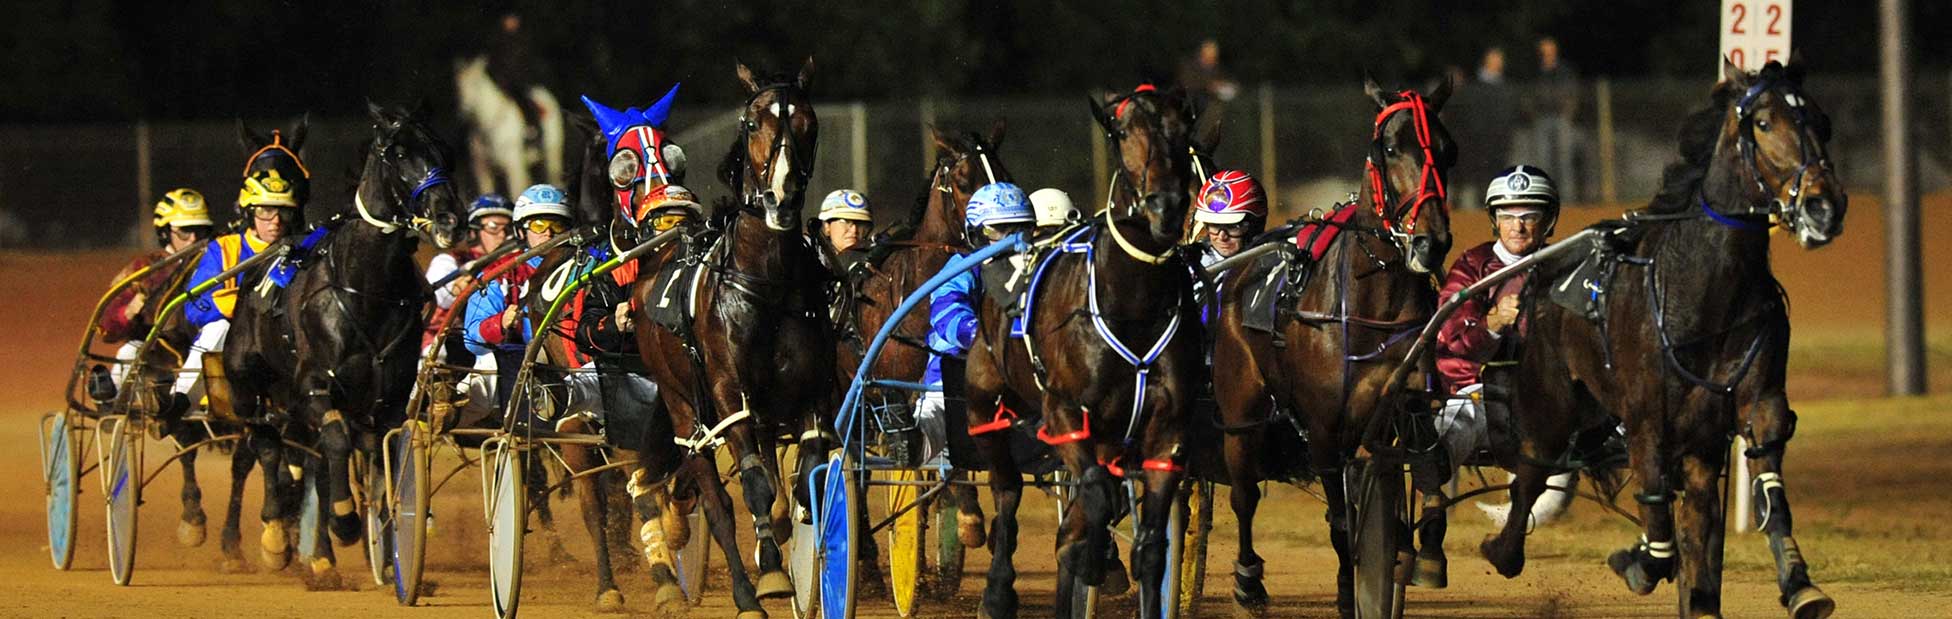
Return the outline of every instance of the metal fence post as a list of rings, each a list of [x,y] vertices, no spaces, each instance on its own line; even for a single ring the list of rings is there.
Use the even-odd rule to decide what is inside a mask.
[[[1923,327],[1916,166],[1916,155],[1909,131],[1909,96],[1911,73],[1906,0],[1880,0],[1880,67],[1885,173],[1887,298],[1886,337],[1888,376],[1887,391],[1892,395],[1920,395],[1926,391]]]
[[[1281,206],[1283,202],[1280,195],[1277,168],[1277,148],[1275,136],[1275,116],[1273,108],[1274,95],[1272,83],[1263,82],[1258,95],[1258,105],[1260,136],[1261,181],[1267,194],[1271,197],[1273,206]]]
[[[1094,215],[1109,202],[1109,177],[1108,150],[1103,134],[1104,130],[1095,120],[1087,123],[1088,133],[1088,143],[1090,147],[1092,171],[1092,190],[1096,200],[1090,209],[1079,209]]]
[[[136,151],[136,180],[135,187],[137,195],[133,203],[139,211],[132,227],[129,241],[130,245],[139,246],[146,242],[144,238],[148,222],[151,218],[147,208],[148,202],[154,193],[152,187],[152,166],[150,129],[146,119],[138,119],[134,128],[134,147]]]
[[[1600,168],[1600,178],[1601,200],[1605,203],[1610,204],[1618,202],[1615,139],[1613,112],[1611,97],[1610,79],[1602,77],[1595,84],[1598,161]]]
[[[853,127],[850,144],[850,155],[852,166],[852,186],[858,191],[867,191],[867,133],[865,105],[858,101],[850,105]]]

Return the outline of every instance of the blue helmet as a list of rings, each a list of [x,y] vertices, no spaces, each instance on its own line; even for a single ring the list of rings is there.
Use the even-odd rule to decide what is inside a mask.
[[[538,216],[555,216],[567,219],[573,218],[568,204],[567,195],[560,188],[547,184],[537,184],[526,189],[517,200],[513,212],[515,221],[519,222]]]
[[[499,215],[513,218],[513,211],[507,198],[497,193],[486,193],[476,198],[468,208],[468,222],[474,226],[481,218],[492,215]]]
[[[1035,215],[1030,202],[1025,193],[1015,183],[999,182],[982,186],[971,196],[966,210],[965,225],[971,229],[1010,223],[1035,223]]]

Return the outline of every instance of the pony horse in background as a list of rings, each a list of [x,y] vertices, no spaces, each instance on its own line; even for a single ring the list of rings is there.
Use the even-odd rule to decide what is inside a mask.
[[[564,119],[556,98],[547,89],[537,86],[525,93],[540,112],[536,126],[528,126],[519,103],[498,87],[488,74],[486,55],[456,61],[455,83],[461,116],[465,121],[472,176],[477,194],[494,191],[513,196],[534,183],[563,184],[565,171],[564,156],[565,134]]]

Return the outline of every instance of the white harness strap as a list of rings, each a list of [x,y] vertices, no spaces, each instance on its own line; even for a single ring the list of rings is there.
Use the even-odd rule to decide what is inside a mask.
[[[696,435],[696,438],[689,439],[674,437],[673,440],[675,444],[682,446],[693,452],[698,452],[708,447],[723,445],[724,439],[718,436],[733,424],[751,418],[751,411],[747,409],[726,417],[714,426]]]

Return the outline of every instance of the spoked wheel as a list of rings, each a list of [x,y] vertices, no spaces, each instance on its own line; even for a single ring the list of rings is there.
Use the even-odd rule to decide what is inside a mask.
[[[297,534],[297,553],[300,559],[308,564],[315,558],[321,556],[319,543],[328,543],[321,534],[322,503],[320,499],[324,466],[312,466],[320,461],[316,458],[307,456],[305,466],[306,472],[301,483],[302,491],[301,504]]]
[[[486,496],[488,519],[490,586],[496,617],[515,617],[519,601],[522,566],[522,547],[526,523],[527,495],[523,487],[527,452],[523,448],[499,442],[492,451],[489,467],[489,485]]]
[[[110,570],[113,581],[118,585],[128,585],[131,581],[137,541],[137,517],[140,500],[143,441],[142,430],[133,426],[128,417],[117,417],[104,422],[108,426],[109,442],[101,469],[104,481],[107,512],[107,530]]]
[[[700,536],[695,533],[692,539],[674,555],[679,586],[687,602],[694,606],[702,603],[705,581],[710,554],[708,550],[711,546],[709,537]],[[690,531],[697,532],[705,532],[709,531],[702,507],[694,503],[692,509],[685,515]]]
[[[1405,526],[1399,508],[1406,503],[1404,475],[1400,465],[1369,460],[1351,464],[1345,473],[1352,502],[1351,532],[1356,561],[1354,578],[1356,615],[1359,619],[1396,619],[1401,617],[1405,583],[1397,578],[1399,560],[1399,532]]]
[[[366,453],[357,453],[355,457],[363,494],[360,503],[364,510],[365,534],[363,540],[370,572],[375,585],[383,587],[391,583],[389,543],[392,537],[389,530],[391,524],[386,497],[387,476],[382,467],[376,465]]]
[[[815,522],[802,522],[797,516],[792,523],[793,531],[789,544],[788,571],[795,588],[793,603],[793,614],[796,619],[807,619],[814,616],[818,589],[817,566],[818,542]],[[824,476],[816,475],[813,483],[818,484]]]
[[[860,463],[850,449],[843,449],[815,472],[820,491],[815,516],[817,539],[816,565],[821,614],[828,619],[852,618],[855,608],[855,564],[858,553],[859,523],[862,519]]]
[[[913,617],[917,606],[925,552],[924,533],[925,511],[922,506],[915,506],[894,519],[888,528],[889,570],[890,586],[896,612],[902,617]],[[904,484],[888,486],[887,503],[889,513],[895,513],[915,503],[920,494],[921,486],[906,483],[923,481],[929,476],[921,470],[904,469],[888,471],[890,479]]]
[[[390,534],[396,598],[401,604],[410,606],[416,603],[423,574],[431,483],[428,479],[432,436],[421,422],[409,419],[387,442],[388,458],[391,487],[382,493],[387,501],[392,519],[386,531]]]
[[[1212,520],[1215,484],[1208,481],[1194,481],[1188,485],[1189,493],[1182,502],[1177,502],[1168,527],[1168,564],[1176,567],[1176,577],[1166,580],[1177,583],[1177,587],[1166,592],[1166,617],[1195,617],[1197,603],[1202,595],[1206,569],[1207,542],[1212,526]]]
[[[40,441],[46,496],[46,510],[50,551],[55,569],[68,570],[72,562],[77,522],[76,500],[78,492],[79,460],[76,450],[75,433],[69,411],[48,413],[42,419]]]

